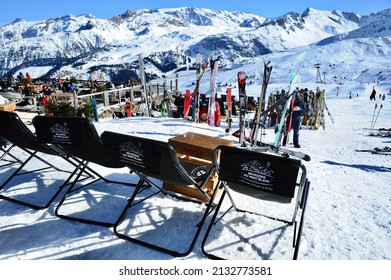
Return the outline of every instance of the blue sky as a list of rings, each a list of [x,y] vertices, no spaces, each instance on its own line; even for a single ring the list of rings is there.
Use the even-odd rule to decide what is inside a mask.
[[[17,18],[21,18],[29,21],[42,20],[58,17],[69,14],[77,15],[84,14],[91,14],[97,17],[104,18],[110,18],[116,15],[124,13],[128,9],[187,7],[194,7],[209,8],[215,10],[224,10],[249,12],[263,16],[273,18],[284,14],[290,11],[303,12],[308,6],[320,10],[334,10],[336,9],[348,12],[356,12],[362,15],[366,15],[371,13],[380,11],[387,8],[391,8],[391,0],[357,0],[353,1],[337,0],[311,0],[282,1],[270,0],[266,1],[258,0],[193,0],[166,0],[162,1],[156,0],[66,0],[59,1],[47,0],[0,0],[1,13],[0,14],[0,26],[11,22]]]

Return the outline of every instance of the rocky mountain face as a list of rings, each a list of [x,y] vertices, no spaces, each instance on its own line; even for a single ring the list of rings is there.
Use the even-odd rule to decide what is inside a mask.
[[[267,18],[249,13],[221,11],[193,8],[179,8],[175,9],[141,10],[129,10],[110,19],[102,19],[89,15],[74,16],[70,15],[37,22],[29,22],[19,19],[0,28],[0,76],[7,76],[9,72],[16,73],[25,69],[34,69],[33,77],[64,76],[75,76],[80,79],[89,79],[93,75],[114,81],[124,81],[133,76],[138,78],[138,58],[140,54],[145,58],[146,75],[150,78],[163,76],[185,67],[194,67],[195,54],[200,51],[205,58],[218,54],[225,62],[236,63],[249,62],[266,54],[281,52],[312,44],[325,45],[348,39],[366,37],[390,37],[391,31],[390,17],[391,9],[366,16],[338,11],[321,11],[309,8],[302,13],[291,12],[274,19]]]

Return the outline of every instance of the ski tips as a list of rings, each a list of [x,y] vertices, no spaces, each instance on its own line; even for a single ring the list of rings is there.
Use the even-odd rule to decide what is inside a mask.
[[[238,79],[242,80],[247,78],[247,76],[246,72],[242,71],[240,71],[237,73]]]
[[[304,154],[303,160],[306,161],[310,161],[311,159],[311,157],[310,156],[306,154],[305,156]]]
[[[294,72],[291,72],[290,79],[290,81],[293,81],[298,74]]]

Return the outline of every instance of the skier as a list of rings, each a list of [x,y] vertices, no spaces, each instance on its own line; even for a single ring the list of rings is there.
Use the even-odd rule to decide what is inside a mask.
[[[181,118],[183,117],[184,107],[184,98],[180,92],[175,98],[174,103],[177,107],[177,110],[175,114],[174,113],[174,118]]]
[[[376,100],[376,91],[374,86],[372,92],[370,96],[370,100]]]
[[[300,93],[298,92],[297,92],[295,97],[294,106],[292,109],[292,119],[293,139],[293,143],[295,148],[299,148],[301,147],[299,143],[299,132],[301,128],[302,119],[306,111],[305,103],[303,99],[300,97]]]

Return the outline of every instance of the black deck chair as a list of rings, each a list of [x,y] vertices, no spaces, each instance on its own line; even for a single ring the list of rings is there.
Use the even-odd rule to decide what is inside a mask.
[[[15,146],[4,138],[0,136],[0,153],[1,151],[0,158],[0,168],[8,166],[14,164],[18,163],[21,164],[23,163],[17,156],[13,155],[11,150],[15,147]],[[0,125],[1,127],[1,123]]]
[[[199,235],[206,216],[203,209],[210,200],[209,196],[203,188],[214,170],[213,166],[206,167],[199,164],[180,162],[174,149],[169,143],[135,136],[105,131],[101,136],[104,144],[116,150],[116,157],[123,162],[140,177],[137,188],[114,227],[115,234],[121,238],[177,257],[186,256],[191,252]],[[181,187],[194,189],[204,196],[207,202],[193,201],[188,197],[184,197],[180,194],[164,189],[161,182],[167,182]],[[205,170],[202,177],[193,176],[191,170]],[[201,211],[193,212],[195,202]],[[145,183],[152,187],[146,189]],[[192,208],[187,208],[190,204]],[[179,230],[174,229],[179,226]]]
[[[97,132],[95,127],[87,118],[79,117],[62,117],[36,116],[32,121],[36,131],[38,141],[58,146],[62,149],[70,156],[76,157],[82,161],[78,169],[76,180],[71,185],[57,206],[55,212],[58,217],[70,220],[75,221],[109,227],[113,226],[118,217],[110,218],[106,217],[108,214],[107,204],[112,205],[111,212],[115,212],[115,208],[119,208],[118,213],[122,211],[121,203],[126,204],[129,196],[129,187],[133,187],[131,193],[137,184],[124,181],[111,180],[94,170],[90,163],[99,165],[108,168],[118,169],[125,168],[123,172],[130,173],[125,164],[119,161],[114,157],[110,148],[104,146]],[[106,204],[90,193],[85,195],[80,199],[88,204],[86,209],[79,212],[63,213],[74,208],[72,204],[76,203],[73,195],[83,191],[87,192],[102,186],[103,182],[103,192],[111,191],[116,192],[109,185],[121,188],[122,197],[116,195],[112,193],[106,196],[108,202]],[[80,182],[78,178],[87,171],[93,174],[95,178],[92,180]],[[102,214],[98,216],[98,211],[103,205],[107,206]],[[96,184],[99,180],[101,184]],[[123,200],[123,196],[128,196],[124,199]]]
[[[2,149],[3,153],[1,157],[3,159],[10,157],[8,164],[2,164],[1,169],[14,163],[16,168],[0,186],[0,198],[20,204],[35,209],[43,209],[48,207],[69,183],[73,175],[77,162],[72,159],[65,156],[62,151],[51,146],[38,142],[36,136],[22,121],[16,113],[10,112],[0,111],[0,136],[3,140],[2,141],[6,148]],[[35,182],[36,191],[30,192],[26,194],[19,193],[19,183],[27,183],[31,184]],[[50,172],[55,172],[53,182],[47,186],[40,181],[43,177],[43,175]],[[60,168],[51,163],[52,159],[57,159],[60,157],[63,159],[58,162],[62,165],[66,164],[70,168],[66,169]],[[18,156],[10,154],[15,149],[20,149]],[[32,186],[23,188],[27,188],[32,189]],[[40,197],[34,199],[33,196]]]
[[[213,216],[201,244],[203,254],[212,259],[271,259],[290,258],[297,259],[304,221],[304,217],[310,182],[307,178],[305,166],[298,160],[236,147],[219,146],[214,153],[214,162],[219,178],[218,186],[223,190],[214,211]],[[229,236],[228,240],[224,240],[224,236]],[[234,256],[226,252],[235,252]],[[212,200],[216,199],[214,193]],[[283,252],[282,256],[277,254]]]

